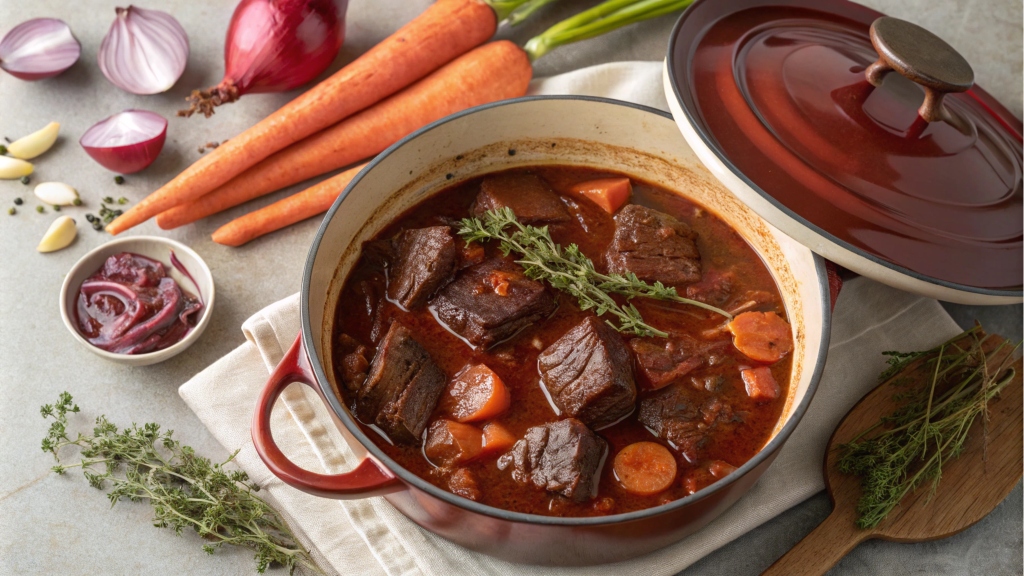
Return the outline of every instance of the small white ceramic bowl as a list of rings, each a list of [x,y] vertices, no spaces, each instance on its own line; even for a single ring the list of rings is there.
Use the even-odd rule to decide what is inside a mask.
[[[117,363],[135,366],[145,366],[166,360],[182,352],[199,338],[209,323],[215,299],[215,292],[212,274],[203,259],[192,249],[174,240],[151,236],[132,236],[113,240],[90,251],[77,262],[68,273],[61,288],[60,301],[61,315],[64,323],[75,339],[99,356]],[[180,341],[162,350],[141,354],[120,354],[108,352],[89,343],[78,330],[73,315],[80,287],[83,281],[101,268],[108,257],[121,252],[135,253],[162,262],[165,266],[168,274],[186,291],[200,297],[203,304],[196,326]],[[171,250],[193,278],[194,282],[170,264]]]

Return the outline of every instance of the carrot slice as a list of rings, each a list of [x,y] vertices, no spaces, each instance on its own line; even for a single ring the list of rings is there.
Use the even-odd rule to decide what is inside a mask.
[[[610,214],[614,214],[628,199],[632,191],[630,179],[624,178],[607,178],[592,180],[576,184],[569,188],[571,192],[582,195],[595,203]]]
[[[196,199],[222,185],[262,160],[298,141],[326,128],[398,91],[491,38],[497,27],[495,12],[489,5],[478,0],[435,2],[419,16],[337,72],[199,160],[161,188],[131,208],[106,228],[111,234],[118,234],[176,205]]]
[[[777,398],[780,393],[780,389],[771,372],[770,368],[764,366],[756,368],[752,368],[741,370],[741,376],[745,385],[746,391],[750,398],[756,400],[772,400]]]
[[[677,469],[676,459],[666,447],[653,442],[638,442],[627,446],[616,454],[613,464],[613,470],[617,479],[625,490],[633,494],[644,496],[654,495],[667,489],[675,480]]]
[[[516,442],[516,437],[509,432],[506,428],[497,422],[490,422],[484,426],[483,431],[484,444],[481,456],[504,453],[508,451]]]
[[[786,356],[793,348],[791,326],[774,312],[745,312],[734,317],[727,326],[733,335],[733,344],[741,352],[750,358],[761,362],[774,363]]]
[[[464,369],[458,373],[448,385],[442,397],[440,405],[441,411],[458,422],[473,422],[495,418],[509,408],[511,400],[510,393],[499,376],[484,364],[476,364]]]
[[[424,453],[431,462],[439,466],[450,466],[464,463],[478,457],[483,447],[483,433],[478,427],[442,419],[434,422],[428,430]]]

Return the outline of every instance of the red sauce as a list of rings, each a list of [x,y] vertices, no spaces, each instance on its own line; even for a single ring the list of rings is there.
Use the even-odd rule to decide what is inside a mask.
[[[76,323],[81,334],[93,345],[109,352],[121,354],[142,354],[167,348],[183,339],[195,326],[203,305],[197,297],[182,290],[175,280],[168,276],[162,263],[137,254],[119,253],[109,257],[98,271],[85,280],[80,287],[75,312]]]
[[[563,516],[592,516],[623,513],[655,506],[685,496],[725,476],[711,473],[742,465],[764,446],[780,418],[789,383],[792,360],[788,357],[768,367],[782,391],[774,401],[756,401],[747,394],[739,369],[752,362],[730,346],[727,332],[711,337],[722,342],[723,355],[716,364],[702,367],[682,379],[702,403],[718,400],[730,404],[734,419],[719,425],[702,448],[698,461],[689,460],[638,422],[638,409],[611,426],[595,431],[609,443],[609,452],[601,471],[597,497],[581,504],[512,480],[510,469],[498,470],[496,454],[481,457],[453,470],[432,466],[419,445],[392,443],[377,428],[362,424],[364,430],[380,449],[406,469],[438,487],[457,493],[461,475],[476,478],[475,500],[491,506],[526,513]],[[336,364],[341,361],[345,335],[357,339],[372,351],[388,326],[397,321],[408,328],[449,380],[468,365],[485,364],[499,376],[511,394],[511,407],[496,420],[516,438],[522,438],[529,427],[559,420],[541,387],[537,364],[540,352],[593,312],[580,310],[571,296],[557,292],[558,307],[554,314],[488,350],[474,348],[438,323],[427,306],[407,312],[383,297],[385,276],[365,255],[346,279],[334,317],[332,345]],[[697,241],[705,280],[729,274],[735,301],[757,293],[759,303],[749,309],[785,313],[780,294],[766,266],[744,240],[713,213],[671,192],[634,179],[631,202],[665,212],[689,224],[699,235]],[[569,191],[572,185],[591,179],[623,175],[583,168],[546,166],[529,169],[546,180],[572,210],[574,219],[549,226],[553,239],[563,246],[574,243],[604,271],[604,254],[616,229],[612,216],[590,201]],[[620,449],[639,441],[656,442],[671,449],[679,469],[673,484],[659,494],[643,496],[627,492],[614,478],[611,462]],[[402,230],[449,224],[469,215],[470,207],[481,187],[479,178],[446,189],[409,210],[377,235],[377,239],[390,238]],[[700,335],[723,324],[722,316],[680,304],[638,299],[632,301],[651,324],[675,334]],[[644,386],[637,375],[638,402],[654,392]],[[356,400],[341,386],[335,386],[351,408]],[[485,246],[487,258],[499,254],[493,241]],[[440,417],[440,402],[432,420]]]

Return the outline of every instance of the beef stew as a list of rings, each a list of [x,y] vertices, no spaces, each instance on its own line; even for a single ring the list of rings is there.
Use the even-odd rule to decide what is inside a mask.
[[[682,303],[636,298],[630,302],[652,324],[669,333],[668,338],[622,334],[564,292],[526,275],[513,254],[503,255],[495,242],[466,244],[458,235],[458,220],[526,199],[531,221],[548,226],[553,240],[563,246],[575,243],[600,271],[627,273],[675,287],[679,294],[735,312],[770,314],[787,326],[782,299],[766,266],[738,234],[708,210],[666,190],[633,178],[629,202],[610,215],[606,204],[572,190],[582,182],[623,176],[579,167],[546,166],[511,170],[457,184],[412,207],[364,246],[363,255],[346,279],[336,311],[332,344],[341,395],[381,450],[410,472],[443,489],[497,508],[542,515],[590,516],[622,513],[647,508],[686,496],[714,482],[755,455],[768,440],[780,417],[789,388],[791,337],[772,319],[766,333],[739,335],[755,345],[754,358],[735,348],[731,325],[761,330],[763,318],[731,324],[722,315]],[[610,463],[625,447],[646,441],[666,447],[676,460],[674,481],[655,493],[627,489]],[[453,389],[473,398],[474,412],[454,412]],[[478,390],[473,383],[496,380],[507,399],[486,397],[499,387]],[[486,418],[465,417],[487,405]],[[398,255],[403,242],[417,257]],[[472,369],[487,377],[459,378]],[[446,234],[455,241],[433,241]],[[437,250],[421,248],[431,241]]]

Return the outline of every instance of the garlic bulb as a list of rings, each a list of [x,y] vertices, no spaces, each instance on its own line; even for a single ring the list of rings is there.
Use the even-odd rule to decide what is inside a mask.
[[[71,244],[77,234],[77,228],[74,220],[69,216],[60,216],[51,225],[43,237],[37,248],[38,251],[43,253],[56,251],[64,248]]]
[[[99,66],[104,75],[114,84],[125,91],[136,94],[156,94],[170,89],[183,73],[189,54],[189,44],[187,34],[175,18],[165,12],[129,6],[128,8],[116,8],[117,17],[101,44],[98,56]]]
[[[36,157],[47,151],[55,142],[58,136],[60,125],[58,122],[52,122],[43,128],[33,133],[18,139],[7,146],[8,152],[13,157],[25,160],[31,159]]]

